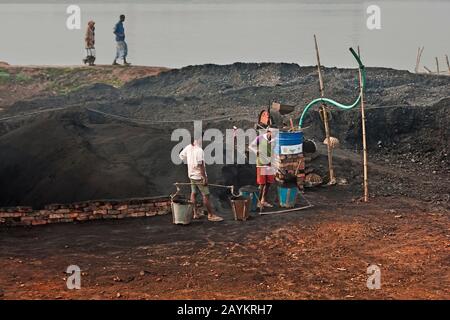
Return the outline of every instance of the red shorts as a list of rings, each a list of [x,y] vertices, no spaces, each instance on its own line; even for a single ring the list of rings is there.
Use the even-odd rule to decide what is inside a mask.
[[[256,180],[258,185],[273,184],[275,181],[275,175],[271,173],[273,172],[272,168],[268,167],[257,167],[256,176],[257,176]]]

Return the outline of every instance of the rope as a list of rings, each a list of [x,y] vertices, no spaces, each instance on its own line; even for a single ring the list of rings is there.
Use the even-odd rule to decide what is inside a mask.
[[[225,120],[231,118],[231,115],[205,118],[201,119],[176,120],[152,120],[133,118],[129,118],[124,116],[107,113],[99,110],[88,108],[86,108],[86,110],[103,115],[122,120],[129,121],[137,123],[149,124],[164,123],[190,123],[196,121],[210,121]],[[233,116],[241,117],[244,115],[240,115],[238,114]]]

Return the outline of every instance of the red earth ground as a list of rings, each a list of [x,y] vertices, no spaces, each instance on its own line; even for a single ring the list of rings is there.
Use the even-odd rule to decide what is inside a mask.
[[[226,221],[219,223],[197,221],[188,226],[172,225],[170,215],[149,218],[54,225],[30,228],[0,229],[0,286],[3,299],[446,299],[450,298],[450,235],[448,214],[428,211],[420,202],[406,198],[374,197],[368,204],[357,202],[345,186],[335,186],[333,190],[322,188],[307,194],[315,208],[293,213],[257,216],[245,222],[234,221],[230,213],[226,214]],[[81,290],[67,290],[65,269],[70,265],[78,265],[82,270]],[[381,290],[369,290],[366,285],[368,265],[377,264],[381,270]]]

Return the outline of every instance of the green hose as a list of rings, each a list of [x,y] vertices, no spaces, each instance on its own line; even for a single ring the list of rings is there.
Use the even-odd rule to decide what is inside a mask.
[[[366,79],[365,68],[360,59],[357,53],[351,48],[349,49],[358,63],[361,74],[361,89],[360,93],[358,97],[354,103],[350,105],[345,105],[337,102],[331,99],[325,98],[318,98],[310,102],[304,109],[299,121],[299,127],[302,128],[304,119],[306,115],[310,108],[317,104],[321,103],[325,104],[332,105],[341,109],[348,110],[353,108],[357,106],[361,102],[362,94],[365,88],[365,83]]]

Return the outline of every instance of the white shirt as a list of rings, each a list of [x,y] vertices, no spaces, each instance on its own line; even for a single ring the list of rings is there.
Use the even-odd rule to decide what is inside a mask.
[[[204,152],[201,147],[194,145],[190,144],[184,148],[179,155],[180,159],[187,163],[188,169],[188,175],[190,179],[201,180],[203,177],[201,173],[201,167],[204,161]]]

